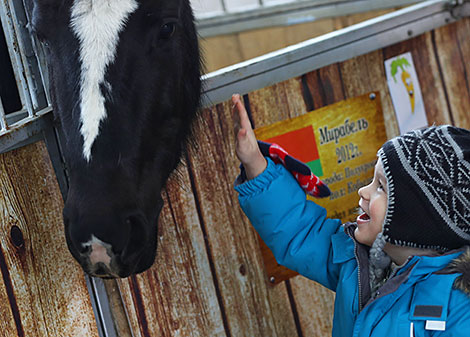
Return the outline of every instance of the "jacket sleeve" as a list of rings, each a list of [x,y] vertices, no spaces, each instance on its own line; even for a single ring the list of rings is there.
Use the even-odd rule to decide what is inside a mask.
[[[263,240],[272,251],[278,263],[298,272],[302,275],[316,281],[330,289],[336,290],[340,266],[333,263],[333,256],[331,236],[340,231],[341,223],[339,219],[327,219],[325,209],[306,199],[305,193],[291,174],[281,165],[275,164],[267,157],[268,164],[266,170],[255,178],[235,186],[239,194],[239,200],[241,207]]]

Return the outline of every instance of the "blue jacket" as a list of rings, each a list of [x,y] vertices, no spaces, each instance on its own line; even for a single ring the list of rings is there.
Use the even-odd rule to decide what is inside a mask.
[[[264,241],[272,251],[278,263],[290,268],[336,292],[332,335],[336,337],[433,336],[470,337],[470,298],[468,290],[470,286],[464,281],[470,279],[470,252],[463,249],[442,255],[428,256],[414,256],[374,294],[370,294],[368,266],[368,247],[356,242],[353,235],[355,224],[342,225],[339,219],[326,219],[326,210],[307,199],[304,192],[289,172],[281,165],[276,165],[268,158],[268,168],[253,180],[236,183],[235,189],[239,192],[239,201],[243,210]],[[454,283],[460,284],[468,293],[454,287]],[[465,278],[457,270],[469,270]],[[452,261],[454,268],[448,266]]]

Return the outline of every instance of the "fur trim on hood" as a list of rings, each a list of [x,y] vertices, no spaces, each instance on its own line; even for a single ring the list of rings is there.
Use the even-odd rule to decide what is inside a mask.
[[[449,272],[454,273],[458,273],[462,274],[455,280],[454,284],[454,288],[458,289],[462,291],[466,294],[470,296],[470,247],[466,247],[468,248],[457,258],[450,263],[448,267]]]

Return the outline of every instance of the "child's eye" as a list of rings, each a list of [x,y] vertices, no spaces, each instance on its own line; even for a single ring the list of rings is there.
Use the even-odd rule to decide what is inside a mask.
[[[383,185],[379,180],[378,183],[378,188],[376,189],[381,190],[383,191],[384,189]]]

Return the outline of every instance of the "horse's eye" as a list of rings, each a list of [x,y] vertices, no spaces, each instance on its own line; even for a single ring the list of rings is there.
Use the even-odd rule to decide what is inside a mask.
[[[173,35],[176,30],[176,23],[174,22],[167,22],[161,26],[160,31],[159,38],[162,39],[168,39],[173,36]]]

